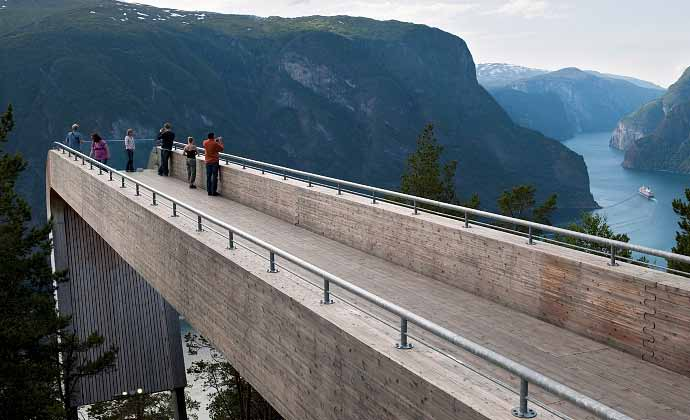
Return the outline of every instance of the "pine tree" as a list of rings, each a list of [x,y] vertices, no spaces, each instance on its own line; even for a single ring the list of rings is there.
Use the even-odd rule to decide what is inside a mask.
[[[189,355],[196,355],[200,351],[209,352],[210,358],[193,362],[187,373],[193,375],[195,381],[201,382],[210,399],[208,409],[212,420],[283,420],[280,415],[234,368],[203,336],[189,333],[184,336]]]
[[[142,420],[169,420],[174,418],[174,405],[172,404],[173,394],[169,392],[161,392],[152,394],[137,394],[105,402],[101,402],[91,405],[87,410],[89,418],[95,420],[119,420],[123,419]],[[196,412],[200,406],[199,402],[193,400],[188,393],[185,393],[186,405],[189,419],[194,420],[198,419]]]
[[[615,233],[612,228],[608,225],[606,216],[599,214],[586,212],[582,214],[581,219],[578,223],[572,223],[565,228],[573,231],[627,243],[629,239],[628,235],[624,234]],[[576,247],[587,250],[594,251],[599,254],[607,254],[611,252],[608,246],[595,242],[586,241],[568,236],[558,235],[557,240]],[[617,250],[616,255],[626,258],[630,258],[632,253],[628,250]]]
[[[530,185],[522,185],[514,187],[511,191],[504,191],[497,201],[498,206],[502,214],[514,218],[532,221],[538,223],[550,225],[551,223],[550,217],[556,209],[557,203],[557,198],[556,194],[549,196],[541,205],[537,206],[535,197],[536,189]],[[526,231],[527,228],[514,224],[510,226],[513,230]]]
[[[434,128],[432,124],[427,124],[417,139],[416,151],[409,155],[401,180],[401,192],[420,197],[451,204],[461,204],[456,196],[454,183],[458,162],[454,160],[449,161],[442,165],[441,160],[444,148],[438,143],[434,133]],[[475,193],[468,202],[462,204],[476,209],[479,205],[479,196]],[[440,210],[432,206],[420,205],[437,211]]]
[[[672,252],[675,253],[685,255],[690,255],[690,189],[685,189],[685,201],[682,198],[674,199],[672,205],[674,211],[680,218],[678,225],[681,230],[676,232],[676,245],[672,248]],[[690,264],[669,260],[668,263],[668,267],[672,269],[690,273]]]
[[[31,210],[27,203],[15,190],[17,180],[28,163],[18,154],[9,154],[0,150],[0,252],[0,360],[0,411],[2,418],[18,420],[29,419],[64,419],[68,412],[63,385],[71,383],[74,376],[94,374],[112,365],[114,350],[110,350],[95,358],[84,357],[87,351],[99,347],[103,340],[96,335],[83,342],[75,337],[70,341],[69,318],[58,315],[54,298],[56,285],[66,280],[66,272],[53,273],[50,261],[52,242],[49,236],[52,227],[51,223],[31,226]],[[7,142],[8,136],[14,126],[12,108],[8,106],[7,111],[0,116],[0,145]],[[68,370],[66,363],[71,363]]]

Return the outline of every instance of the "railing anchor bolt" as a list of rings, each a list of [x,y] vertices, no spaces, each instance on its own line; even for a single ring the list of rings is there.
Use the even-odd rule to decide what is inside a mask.
[[[512,409],[511,412],[514,417],[521,418],[533,418],[537,416],[536,412],[528,407],[528,387],[529,385],[528,381],[521,377],[520,394],[520,403],[519,407]]]
[[[609,261],[608,265],[614,267],[620,265],[616,263],[615,249],[614,245],[611,245],[610,254],[610,263]]]
[[[414,348],[412,344],[408,342],[408,337],[407,333],[408,329],[407,323],[408,323],[407,319],[401,317],[400,330],[400,342],[396,344],[396,348],[403,350],[408,350]]]
[[[324,305],[329,305],[334,303],[334,302],[330,297],[330,281],[324,278],[324,282],[323,299],[319,302]]]
[[[277,273],[278,271],[276,267],[275,259],[275,255],[274,252],[270,252],[269,261],[269,268],[268,272],[271,273]]]

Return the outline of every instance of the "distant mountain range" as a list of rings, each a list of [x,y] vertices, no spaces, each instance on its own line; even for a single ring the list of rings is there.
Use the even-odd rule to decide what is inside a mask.
[[[613,133],[610,146],[626,151],[623,166],[629,168],[670,171],[684,173],[690,173],[690,68],[688,68],[677,82],[670,87],[663,97],[649,103],[622,119]]]
[[[552,72],[548,70],[532,68],[506,63],[481,63],[477,65],[477,78],[479,83],[487,89],[493,88],[504,87],[515,81],[545,74]],[[584,70],[584,72],[603,78],[627,81],[639,87],[660,90],[665,90],[664,88],[651,82],[632,77],[599,72],[592,70]]]
[[[487,89],[500,88],[518,80],[525,79],[549,73],[548,70],[537,69],[504,63],[482,63],[476,65],[477,79],[480,84]]]
[[[0,102],[13,102],[18,121],[13,137],[17,148],[29,158],[32,170],[22,188],[33,193],[32,205],[42,211],[44,158],[52,140],[63,139],[70,124],[79,120],[84,132],[98,131],[110,138],[123,138],[126,128],[134,128],[140,137],[152,137],[164,121],[171,121],[179,137],[190,135],[200,137],[211,130],[223,135],[230,152],[275,163],[390,188],[398,188],[406,157],[415,149],[415,139],[427,122],[434,122],[439,140],[446,148],[444,159],[458,159],[457,190],[462,197],[479,192],[484,208],[493,209],[500,192],[522,183],[536,186],[540,199],[557,192],[561,209],[590,209],[595,207],[583,158],[543,134],[518,126],[477,82],[474,62],[465,42],[458,37],[427,26],[343,16],[285,19],[170,10],[106,0],[30,0],[7,2],[0,13]]]
[[[504,108],[516,123],[539,131],[550,137],[563,140],[580,133],[613,130],[620,118],[644,104],[663,95],[663,89],[651,83],[628,77],[600,73],[593,71],[583,71],[576,68],[567,68],[552,72],[504,64],[483,64],[478,66],[478,79]]]

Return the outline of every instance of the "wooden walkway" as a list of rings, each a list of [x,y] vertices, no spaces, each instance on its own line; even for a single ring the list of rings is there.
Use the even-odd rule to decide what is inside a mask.
[[[204,190],[190,190],[185,183],[176,179],[159,177],[152,170],[132,175],[141,181],[228,223],[439,324],[625,413],[633,418],[667,420],[690,419],[690,379],[630,355],[450,286],[293,225],[222,197],[209,197]],[[412,327],[409,334],[422,338],[434,348],[444,352],[481,372],[516,388],[517,380],[505,371]],[[537,389],[530,388],[533,397],[573,419],[593,418],[570,404]],[[336,288],[335,293],[394,325],[399,321],[385,312]],[[287,266],[291,270],[301,274],[300,268]],[[416,342],[417,348],[427,351],[423,344]],[[315,281],[314,276],[304,273],[305,277]]]

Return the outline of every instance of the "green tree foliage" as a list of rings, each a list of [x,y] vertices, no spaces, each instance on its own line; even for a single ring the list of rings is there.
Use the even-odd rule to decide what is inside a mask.
[[[210,357],[203,360],[195,361],[188,370],[189,374],[193,375],[195,381],[201,382],[210,399],[208,408],[212,420],[282,420],[282,418],[273,408],[224,358],[204,337],[189,333],[184,337],[190,355],[196,355],[200,351],[209,352]]]
[[[684,255],[690,255],[690,188],[685,190],[685,201],[682,198],[674,199],[672,205],[674,211],[680,218],[678,223],[680,230],[676,232],[676,245],[672,248],[672,252]],[[690,273],[690,264],[669,260],[668,263],[668,267],[672,269]]]
[[[90,406],[87,411],[90,419],[99,420],[171,420],[175,415],[174,411],[175,407],[173,403],[174,394],[166,392],[152,394],[140,394],[119,398],[112,401],[96,403]],[[196,412],[200,406],[199,402],[193,400],[188,393],[185,393],[186,406],[189,419],[195,420],[199,418]]]
[[[511,217],[535,222],[550,225],[551,223],[550,217],[555,210],[557,205],[557,196],[554,194],[547,198],[542,204],[537,206],[535,197],[536,189],[530,185],[521,185],[515,187],[509,191],[504,191],[497,201],[498,206],[502,214]],[[527,229],[514,224],[509,227],[515,230],[526,231]]]
[[[85,355],[92,355],[98,352],[104,343],[104,337],[95,332],[91,333],[85,340],[80,339],[69,327],[69,318],[59,317],[64,325],[56,331],[57,339],[55,352],[53,352],[54,362],[59,365],[62,378],[61,398],[65,407],[69,410],[70,402],[74,397],[80,379],[109,370],[115,366],[117,350],[113,347],[94,357],[89,357]]]
[[[27,203],[15,190],[16,181],[28,163],[18,154],[9,154],[3,151],[0,160],[0,303],[0,393],[0,417],[14,420],[33,419],[64,419],[67,414],[75,415],[74,410],[68,410],[65,402],[76,381],[83,376],[94,374],[112,365],[115,350],[107,351],[100,356],[85,353],[100,346],[102,339],[96,334],[82,342],[69,332],[69,319],[57,313],[54,297],[56,285],[66,280],[66,272],[53,273],[50,261],[52,242],[49,236],[52,227],[51,223],[31,226],[31,210]],[[0,145],[6,143],[13,126],[12,107],[0,116]],[[63,357],[57,357],[62,351]]]
[[[612,228],[608,225],[606,216],[594,213],[583,213],[579,222],[570,224],[566,228],[573,231],[628,243],[630,241],[628,235],[615,233]],[[578,239],[567,236],[558,235],[556,239],[567,244],[598,253],[609,254],[611,249],[604,245],[598,243]],[[617,250],[616,255],[627,258],[631,258],[631,252],[628,250]],[[646,259],[641,261],[646,262]]]
[[[416,142],[417,146],[415,152],[409,155],[401,179],[401,192],[437,201],[453,204],[462,204],[457,200],[454,183],[458,162],[454,160],[441,164],[441,157],[444,150],[435,137],[433,124],[428,124],[418,137]],[[477,209],[480,203],[478,195],[474,194],[468,202],[461,205]],[[419,206],[439,211],[435,206],[421,205]]]

